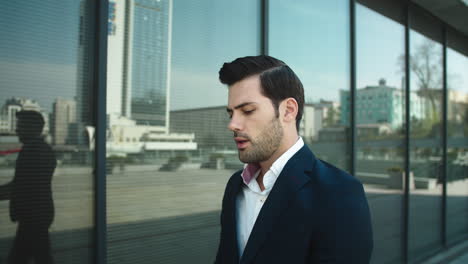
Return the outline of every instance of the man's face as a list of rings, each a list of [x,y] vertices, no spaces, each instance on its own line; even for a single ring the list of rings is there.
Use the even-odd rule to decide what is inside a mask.
[[[261,92],[260,80],[258,74],[240,81],[230,86],[229,91],[227,111],[231,119],[228,126],[229,129],[234,132],[234,139],[236,142],[239,153],[239,159],[245,163],[256,163],[268,160],[279,148],[283,135],[283,128],[270,99],[264,96]]]

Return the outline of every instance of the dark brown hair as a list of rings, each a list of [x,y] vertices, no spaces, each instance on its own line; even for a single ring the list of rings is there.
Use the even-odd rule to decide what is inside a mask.
[[[291,97],[297,101],[298,105],[298,113],[296,117],[296,128],[299,130],[300,121],[303,115],[304,99],[304,92],[302,83],[293,71],[282,61],[270,56],[262,55],[258,56],[249,56],[235,59],[234,61],[228,63],[224,63],[219,72],[219,78],[222,83],[230,86],[237,82],[254,75],[259,75],[263,95],[269,98],[275,108],[277,117],[279,114],[278,110],[280,102]]]

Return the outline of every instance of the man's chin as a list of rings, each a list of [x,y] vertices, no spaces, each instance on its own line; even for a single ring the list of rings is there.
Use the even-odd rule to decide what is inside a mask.
[[[250,161],[243,155],[245,154],[241,152],[245,152],[245,149],[238,149],[239,159],[241,162],[246,163],[250,163]]]
[[[251,158],[250,158],[245,154],[247,154],[245,148],[243,151],[239,150],[239,160],[244,163],[258,163],[259,161],[259,160]]]

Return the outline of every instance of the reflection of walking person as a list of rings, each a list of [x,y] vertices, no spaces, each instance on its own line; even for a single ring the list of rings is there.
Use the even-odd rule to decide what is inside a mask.
[[[1,188],[5,190],[2,198],[10,199],[10,217],[12,221],[18,223],[16,236],[12,247],[8,257],[8,263],[12,264],[27,263],[31,260],[38,264],[46,263],[48,264],[53,263],[50,247],[49,231],[48,230],[53,221],[54,213],[54,208],[51,187],[51,179],[56,166],[56,162],[55,155],[50,146],[44,140],[40,135],[44,126],[44,120],[41,114],[35,111],[21,111],[17,113],[17,127],[16,131],[19,138],[23,145],[16,161],[15,175],[12,181]],[[5,192],[10,194],[5,196]]]

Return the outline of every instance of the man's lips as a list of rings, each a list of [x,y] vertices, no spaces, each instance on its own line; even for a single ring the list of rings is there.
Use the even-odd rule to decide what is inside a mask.
[[[234,138],[234,139],[237,145],[237,148],[240,149],[245,149],[247,146],[249,142],[249,140],[245,138],[237,137]]]

